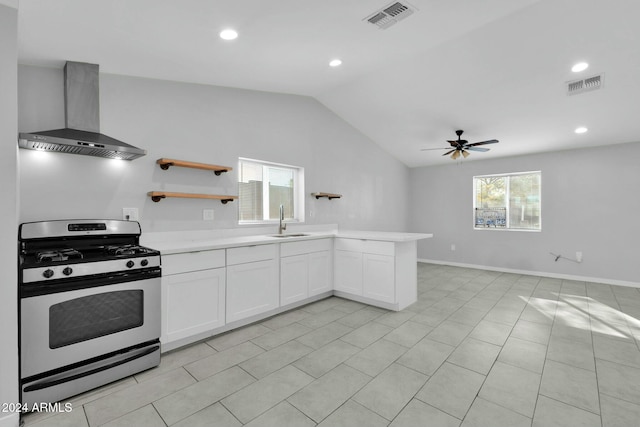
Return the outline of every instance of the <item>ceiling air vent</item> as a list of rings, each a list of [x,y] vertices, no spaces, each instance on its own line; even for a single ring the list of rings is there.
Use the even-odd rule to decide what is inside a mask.
[[[600,74],[594,76],[583,79],[571,81],[566,83],[567,95],[573,95],[585,92],[599,89],[602,87],[604,80],[604,74]]]
[[[364,20],[379,27],[381,29],[385,29],[391,26],[409,16],[419,9],[417,9],[405,2],[394,2],[367,16]]]

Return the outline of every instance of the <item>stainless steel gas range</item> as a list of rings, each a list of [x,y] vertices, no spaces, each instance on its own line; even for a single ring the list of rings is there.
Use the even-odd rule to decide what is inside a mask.
[[[111,220],[59,220],[25,223],[20,226],[19,237],[20,378],[21,402],[26,405],[45,402],[55,402],[158,365],[160,358],[161,261],[159,252],[139,245],[141,230],[138,222]]]

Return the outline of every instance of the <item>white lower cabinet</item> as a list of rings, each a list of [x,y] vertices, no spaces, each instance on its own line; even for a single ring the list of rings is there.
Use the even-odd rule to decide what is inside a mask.
[[[342,250],[335,250],[335,264],[334,289],[340,291],[351,293],[357,295],[362,295],[363,291],[363,278],[362,253]]]
[[[279,307],[279,275],[275,245],[266,245],[262,246],[227,249],[227,294],[226,319],[227,323],[243,319],[266,312]],[[235,265],[229,265],[229,262],[243,262]]]
[[[395,258],[392,256],[365,253],[362,255],[363,277],[363,296],[380,301],[391,303],[395,303]]]
[[[395,242],[341,238],[335,238],[335,289],[338,295],[359,301],[393,310],[401,310],[417,301],[417,272],[416,245],[415,241]]]
[[[332,258],[331,254],[332,244],[331,239],[319,239],[310,241],[283,243],[281,247],[280,270],[280,305],[284,306],[333,290],[332,276]]]
[[[305,254],[301,255],[291,256],[281,258],[280,299],[280,305],[287,305],[308,298],[309,294],[308,284],[309,268],[309,264],[308,255]]]
[[[173,342],[208,332],[225,325],[225,295],[226,285],[225,258],[224,249],[176,254],[163,256],[161,331],[161,341],[164,347]]]
[[[393,310],[401,310],[417,300],[416,278],[417,274],[416,241],[400,242],[379,241],[353,238],[321,238],[274,244],[253,245],[162,255],[162,324],[161,339],[164,351],[210,336],[217,329],[221,331],[254,321],[296,303],[301,304],[315,296],[332,292],[343,297]]]
[[[321,294],[333,290],[332,252],[328,250],[308,254],[309,264],[309,276],[308,289],[309,297]]]
[[[332,290],[331,251],[322,251],[306,254],[290,256],[281,258],[280,298],[280,305],[282,306],[297,302]]]
[[[163,337],[162,342],[167,343],[221,327],[225,325],[225,268],[213,269],[179,274],[163,277],[164,313]]]

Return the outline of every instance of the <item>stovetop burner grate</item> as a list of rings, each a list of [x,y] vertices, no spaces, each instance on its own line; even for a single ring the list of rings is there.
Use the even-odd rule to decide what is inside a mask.
[[[152,252],[152,250],[138,245],[131,244],[129,245],[107,246],[105,248],[106,253],[110,255],[129,255],[144,254]]]
[[[37,262],[42,262],[65,261],[71,259],[82,259],[83,257],[82,253],[72,248],[66,248],[62,249],[55,249],[38,252],[36,255]]]

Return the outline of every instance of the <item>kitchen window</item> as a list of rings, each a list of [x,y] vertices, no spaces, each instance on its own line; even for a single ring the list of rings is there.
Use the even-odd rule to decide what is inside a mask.
[[[300,167],[244,158],[239,158],[239,223],[274,223],[279,221],[279,206],[284,205],[284,220],[304,222],[304,169]]]
[[[541,171],[479,176],[473,177],[474,193],[474,229],[481,230],[516,230],[541,231]]]

